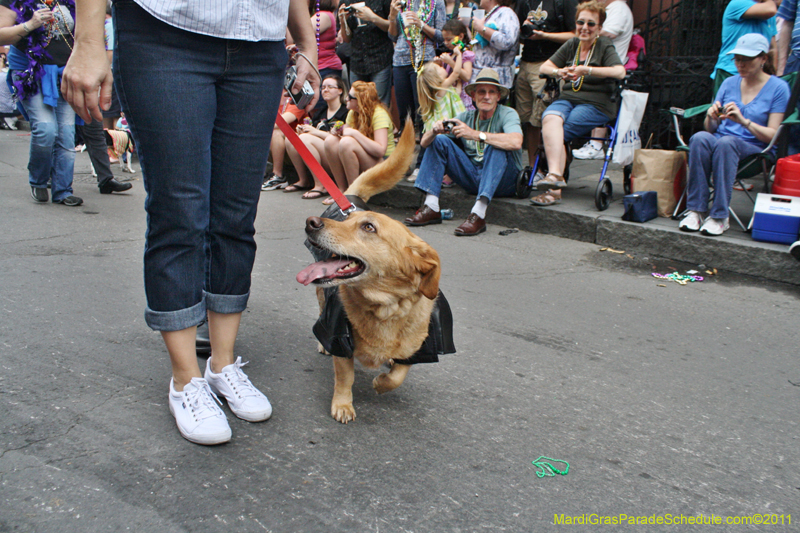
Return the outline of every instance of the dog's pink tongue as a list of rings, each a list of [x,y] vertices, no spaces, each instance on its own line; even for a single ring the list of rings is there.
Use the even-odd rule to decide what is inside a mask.
[[[349,264],[353,260],[347,259],[333,259],[333,260],[317,262],[307,267],[297,274],[296,278],[298,282],[306,286],[314,281],[318,279],[336,277],[336,274],[339,269]]]

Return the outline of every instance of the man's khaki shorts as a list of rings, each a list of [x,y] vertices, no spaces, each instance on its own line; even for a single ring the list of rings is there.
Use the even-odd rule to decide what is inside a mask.
[[[544,87],[547,80],[539,78],[540,67],[545,62],[520,62],[520,66],[515,85],[516,109],[519,115],[521,124],[530,123],[533,127],[541,128],[541,116],[547,106],[542,99],[536,97]]]

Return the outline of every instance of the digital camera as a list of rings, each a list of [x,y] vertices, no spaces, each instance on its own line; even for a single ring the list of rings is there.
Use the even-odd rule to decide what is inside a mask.
[[[300,109],[304,109],[309,104],[313,98],[315,93],[309,82],[306,80],[300,92],[292,93],[292,88],[296,80],[297,76],[296,68],[293,66],[287,70],[284,83],[284,87],[289,94],[295,106],[296,106]]]
[[[451,133],[454,126],[458,125],[457,121],[453,120],[444,120],[443,123],[443,128],[445,133]]]

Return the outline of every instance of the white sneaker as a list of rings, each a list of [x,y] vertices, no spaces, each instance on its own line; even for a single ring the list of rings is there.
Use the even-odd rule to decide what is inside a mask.
[[[273,176],[262,183],[261,191],[269,191],[281,189],[285,188],[288,184],[286,179],[282,177],[273,175]]]
[[[225,397],[232,412],[238,417],[251,422],[259,422],[269,419],[272,413],[272,407],[267,397],[252,385],[247,375],[240,369],[248,363],[241,363],[241,357],[237,357],[234,363],[223,368],[220,373],[214,373],[211,369],[211,360],[207,361],[204,377],[207,381],[212,391]]]
[[[537,190],[538,186],[538,183],[546,177],[544,173],[540,171],[537,170],[536,174],[534,176],[532,187],[533,190]]]
[[[417,166],[412,172],[406,179],[409,182],[415,182],[417,178],[419,172],[419,168]]]
[[[600,159],[605,159],[605,153],[602,149],[602,145],[599,149],[594,146],[590,140],[584,146],[579,149],[576,149],[572,151],[574,158],[583,160]]]
[[[698,232],[703,224],[704,219],[701,213],[693,211],[689,211],[688,213],[680,223],[678,228],[683,231],[690,232]]]
[[[700,229],[700,232],[705,235],[712,236],[717,236],[722,235],[725,231],[729,229],[729,220],[727,217],[724,219],[716,219],[708,217],[705,221]]]
[[[169,408],[175,418],[179,431],[184,438],[194,443],[206,445],[214,445],[227,442],[231,439],[232,433],[224,413],[218,405],[219,401],[211,390],[205,379],[195,377],[184,388],[182,392],[175,391],[172,380],[170,381]]]
[[[800,241],[796,241],[791,245],[789,249],[789,253],[796,259],[800,262]]]

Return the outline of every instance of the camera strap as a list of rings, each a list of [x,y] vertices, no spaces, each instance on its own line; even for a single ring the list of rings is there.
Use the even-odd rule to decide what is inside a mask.
[[[311,153],[290,125],[289,126],[280,114],[276,117],[276,122],[281,131],[298,152],[305,164],[313,174],[321,183],[339,207],[344,214],[348,212],[354,207],[351,203],[340,190],[321,165]]]

